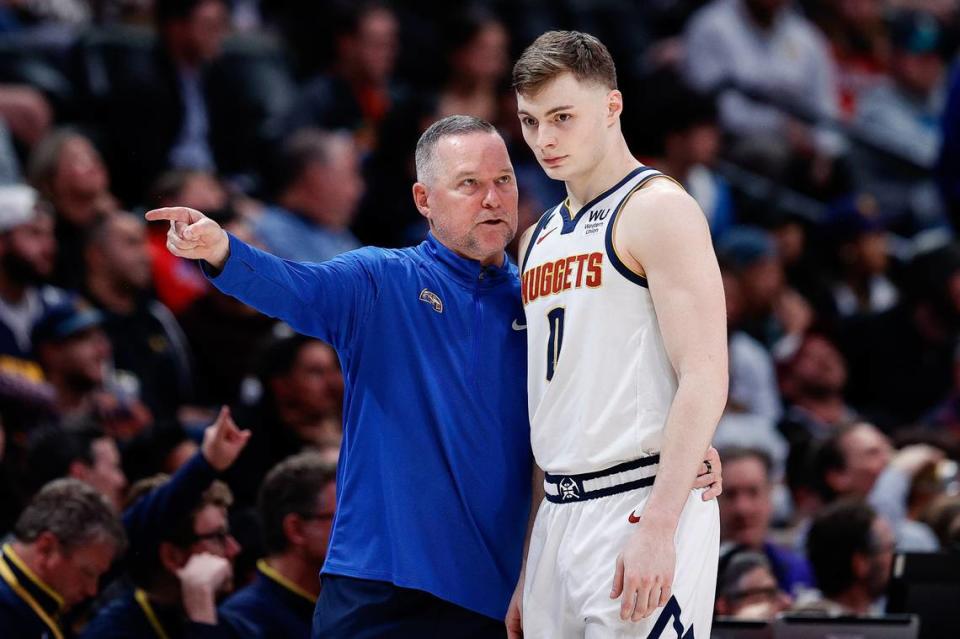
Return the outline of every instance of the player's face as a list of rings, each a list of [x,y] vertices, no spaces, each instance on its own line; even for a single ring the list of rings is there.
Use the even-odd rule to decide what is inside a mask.
[[[610,132],[617,123],[622,104],[621,92],[608,89],[596,83],[579,81],[570,73],[564,73],[549,82],[534,95],[518,95],[518,113],[524,138],[548,176],[554,179],[568,181],[591,172],[605,156]]]
[[[420,212],[429,220],[432,232],[441,243],[462,256],[479,261],[485,265],[501,263],[504,249],[516,233],[518,221],[518,193],[513,169],[504,142],[498,134],[471,133],[464,135],[451,135],[440,139],[435,150],[433,174],[428,184],[418,183],[414,186],[414,198]]]

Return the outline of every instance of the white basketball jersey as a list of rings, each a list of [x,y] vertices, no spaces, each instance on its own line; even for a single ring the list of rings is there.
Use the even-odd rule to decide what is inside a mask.
[[[662,430],[677,388],[677,377],[667,356],[646,280],[629,269],[617,256],[612,241],[617,218],[629,196],[649,180],[664,174],[648,167],[639,167],[610,189],[583,207],[573,219],[564,203],[546,212],[536,227],[521,265],[522,293],[528,332],[528,394],[532,448],[539,466],[551,474],[577,474],[599,470],[660,451]]]

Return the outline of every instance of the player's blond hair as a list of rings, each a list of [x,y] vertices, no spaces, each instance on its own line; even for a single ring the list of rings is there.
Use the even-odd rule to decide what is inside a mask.
[[[565,72],[571,72],[580,82],[595,82],[610,89],[617,89],[616,68],[607,47],[592,35],[576,31],[550,31],[543,34],[527,47],[513,67],[512,80],[513,87],[519,94],[527,96],[536,94],[546,83]]]

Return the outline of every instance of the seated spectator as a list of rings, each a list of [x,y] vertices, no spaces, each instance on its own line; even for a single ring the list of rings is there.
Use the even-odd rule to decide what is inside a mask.
[[[260,484],[269,470],[281,460],[308,447],[320,450],[339,448],[341,423],[340,414],[343,389],[343,381],[335,351],[328,344],[315,339],[296,334],[272,339],[265,347],[256,366],[257,378],[262,394],[254,403],[239,407],[237,413],[242,422],[256,434],[258,443],[244,452],[226,477],[241,506],[254,504]]]
[[[111,171],[116,179],[117,192],[128,206],[142,199],[153,180],[168,167],[213,170],[217,164],[216,151],[213,144],[218,114],[211,110],[207,70],[221,54],[223,41],[229,28],[228,3],[224,0],[156,0],[155,17],[158,40],[148,65],[134,64],[117,69],[110,78],[113,86],[99,116],[107,135]]]
[[[669,95],[662,107],[662,157],[652,162],[654,166],[680,182],[701,207],[708,220],[713,238],[720,238],[735,222],[733,195],[726,180],[715,171],[715,165],[720,149],[720,132],[717,119],[717,106],[714,98],[680,85],[666,89]]]
[[[448,42],[447,65],[447,76],[437,98],[436,118],[459,114],[476,116],[499,126],[509,116],[515,119],[515,99],[511,92],[504,90],[508,88],[507,78],[510,63],[509,36],[503,24],[492,14],[471,8],[456,16],[444,33]]]
[[[768,174],[783,175],[796,157],[809,158],[812,167],[828,167],[841,150],[841,141],[827,129],[812,127],[785,110],[785,105],[816,118],[830,118],[836,115],[838,107],[834,66],[824,39],[812,24],[789,8],[787,0],[714,0],[691,18],[684,36],[686,52],[686,76],[696,89],[711,91],[720,90],[719,106],[720,122],[724,129],[736,137],[731,153],[757,170]],[[760,94],[760,101],[744,95],[744,91]]]
[[[771,478],[772,462],[762,450],[743,448],[727,448],[720,451],[724,466],[724,491],[720,498],[721,528],[721,540],[723,544],[741,546],[763,554],[769,563],[765,568],[773,574],[780,589],[788,593],[795,593],[799,587],[812,587],[813,583],[810,567],[804,558],[787,549],[773,543],[770,539],[770,527],[773,510],[773,494],[774,484]]]
[[[116,514],[104,497],[87,485],[74,479],[61,479],[48,484],[31,501],[17,521],[12,542],[4,544],[0,558],[0,626],[7,637],[64,637],[67,629],[61,626],[60,617],[82,601],[97,595],[98,580],[125,549],[126,537]]]
[[[884,5],[872,0],[815,0],[804,3],[804,9],[827,38],[837,70],[837,83],[842,117],[847,121],[856,112],[859,96],[885,82],[890,49],[889,35],[884,19]]]
[[[173,256],[166,248],[167,224],[148,224],[149,246],[152,264],[154,289],[160,302],[178,316],[195,301],[207,293],[211,288],[194,262]],[[154,207],[183,206],[211,212],[222,223],[222,216],[215,215],[229,205],[228,193],[213,173],[187,169],[175,169],[162,174],[153,185],[149,200]]]
[[[13,138],[27,148],[31,148],[36,144],[46,135],[53,120],[53,111],[50,104],[41,91],[33,87],[24,85],[0,84],[0,120],[5,124],[4,129],[10,132]]]
[[[363,190],[358,151],[352,139],[345,134],[326,133],[315,130],[301,130],[291,136],[284,146],[277,164],[276,205],[267,208],[255,225],[254,233],[266,250],[280,257],[297,261],[320,262],[361,246],[349,229]]]
[[[320,586],[319,572],[325,559],[335,505],[335,466],[315,453],[304,453],[285,460],[271,470],[260,489],[258,506],[267,556],[257,562],[257,575],[253,583],[240,590],[227,600],[222,609],[244,619],[265,637],[274,636],[296,639],[308,639]]]
[[[740,328],[762,344],[775,355],[781,350],[790,347],[809,327],[813,321],[813,312],[806,300],[796,292],[785,285],[783,268],[773,238],[761,229],[751,226],[741,226],[730,229],[717,243],[716,251],[719,263],[724,272],[729,273],[737,283],[740,294],[742,314]]]
[[[848,319],[841,327],[838,343],[849,366],[849,380],[846,396],[850,404],[865,417],[885,430],[916,422],[929,413],[950,392],[954,347],[960,331],[960,301],[954,293],[960,283],[960,247],[952,244],[919,255],[908,265],[901,291],[901,302],[888,312]]]
[[[67,428],[91,417],[112,436],[129,436],[141,430],[152,420],[149,412],[129,390],[129,383],[112,371],[112,351],[109,340],[102,329],[103,315],[81,299],[75,299],[66,303],[51,307],[33,328],[32,338],[38,359],[55,393],[57,410]]]
[[[846,364],[843,357],[828,336],[811,331],[805,335],[792,352],[782,353],[777,365],[780,393],[788,406],[777,427],[789,444],[787,471],[796,516],[801,519],[812,514],[821,504],[815,489],[809,459],[815,446],[835,432],[841,426],[857,419],[857,413],[845,402],[843,393],[848,377]]]
[[[934,17],[920,12],[904,12],[895,16],[891,31],[893,46],[890,69],[892,82],[881,86],[864,95],[860,101],[854,124],[870,141],[894,156],[892,160],[868,148],[857,154],[856,164],[862,189],[873,193],[886,208],[904,220],[894,228],[903,235],[947,225],[945,211],[930,171],[935,167],[942,142],[939,118],[945,103],[944,63],[940,56],[941,28]],[[904,169],[902,159],[918,168],[910,172]]]
[[[138,385],[138,395],[156,418],[172,417],[190,396],[192,385],[191,358],[187,341],[175,319],[167,308],[149,296],[151,277],[151,264],[145,223],[140,218],[123,213],[101,219],[93,226],[88,235],[85,254],[86,262],[84,289],[89,300],[97,306],[103,317],[102,327],[111,343],[116,368],[133,373]]]
[[[381,2],[342,3],[336,33],[333,38],[335,52],[331,72],[316,77],[306,83],[288,119],[286,130],[291,132],[307,127],[326,129],[345,129],[354,133],[360,147],[366,151],[376,148],[379,126],[397,99],[399,91],[391,83],[399,46],[398,34],[399,26],[394,11]]]
[[[808,557],[812,566],[822,597],[811,601],[799,601],[794,611],[831,615],[854,614],[882,614],[882,599],[891,575],[894,549],[894,537],[889,523],[869,506],[859,501],[841,501],[829,506],[814,519],[806,544]]]
[[[207,294],[195,301],[178,319],[189,340],[196,367],[195,400],[201,406],[231,404],[239,400],[243,380],[250,374],[257,356],[257,349],[251,345],[264,344],[278,325],[277,321],[210,286]],[[226,216],[223,223],[227,231],[245,242],[255,243],[249,223],[238,217]],[[195,264],[189,265],[199,273]]]
[[[27,461],[27,481],[32,491],[37,491],[54,479],[67,477],[79,480],[91,486],[107,499],[117,512],[121,512],[127,482],[121,464],[120,454],[115,441],[91,423],[89,427],[68,432],[58,428],[52,428],[41,434],[31,443]]]
[[[62,290],[43,284],[52,274],[56,247],[53,235],[53,219],[32,188],[22,185],[0,186],[0,396],[8,429],[13,433],[23,434],[48,420],[56,410],[53,389],[45,381],[43,371],[36,359],[31,338],[32,327],[51,306],[64,301],[66,296]]]
[[[825,504],[840,498],[864,499],[893,526],[898,549],[917,552],[936,551],[938,547],[937,540],[927,525],[908,518],[908,502],[911,484],[915,477],[944,457],[943,451],[925,444],[914,444],[895,452],[888,439],[874,426],[864,421],[840,428],[815,450],[813,457],[815,481]]]
[[[56,223],[57,257],[53,281],[64,288],[74,290],[79,288],[83,279],[83,239],[88,229],[102,216],[115,212],[119,205],[111,193],[109,174],[97,150],[86,136],[76,130],[64,128],[53,132],[39,143],[30,157],[29,178],[34,187],[53,205]]]
[[[838,276],[833,288],[833,293],[836,310],[841,318],[862,314],[882,313],[893,308],[899,299],[899,291],[887,276],[889,260],[887,236],[876,199],[868,195],[848,199],[835,209],[830,224],[834,242],[834,254],[838,262]]]
[[[177,639],[184,637],[256,637],[238,621],[216,609],[216,598],[232,589],[232,560],[240,549],[227,526],[227,510],[233,500],[229,489],[214,477],[230,467],[247,444],[251,434],[237,429],[227,410],[223,408],[216,422],[205,430],[201,450],[171,477],[162,475],[143,480],[133,487],[122,519],[131,543],[126,563],[135,588],[114,599],[102,609],[86,628],[82,636],[91,639],[138,639],[155,636]]]
[[[736,619],[771,620],[779,613],[788,609],[792,603],[792,599],[778,584],[773,574],[768,558],[760,552],[738,547],[721,556],[718,574],[715,613],[720,616]]]

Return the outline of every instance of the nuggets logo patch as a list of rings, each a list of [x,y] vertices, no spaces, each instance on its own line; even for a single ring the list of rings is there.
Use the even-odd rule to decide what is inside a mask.
[[[431,305],[433,309],[438,313],[443,313],[443,304],[440,298],[434,293],[425,288],[419,293],[419,300]]]

